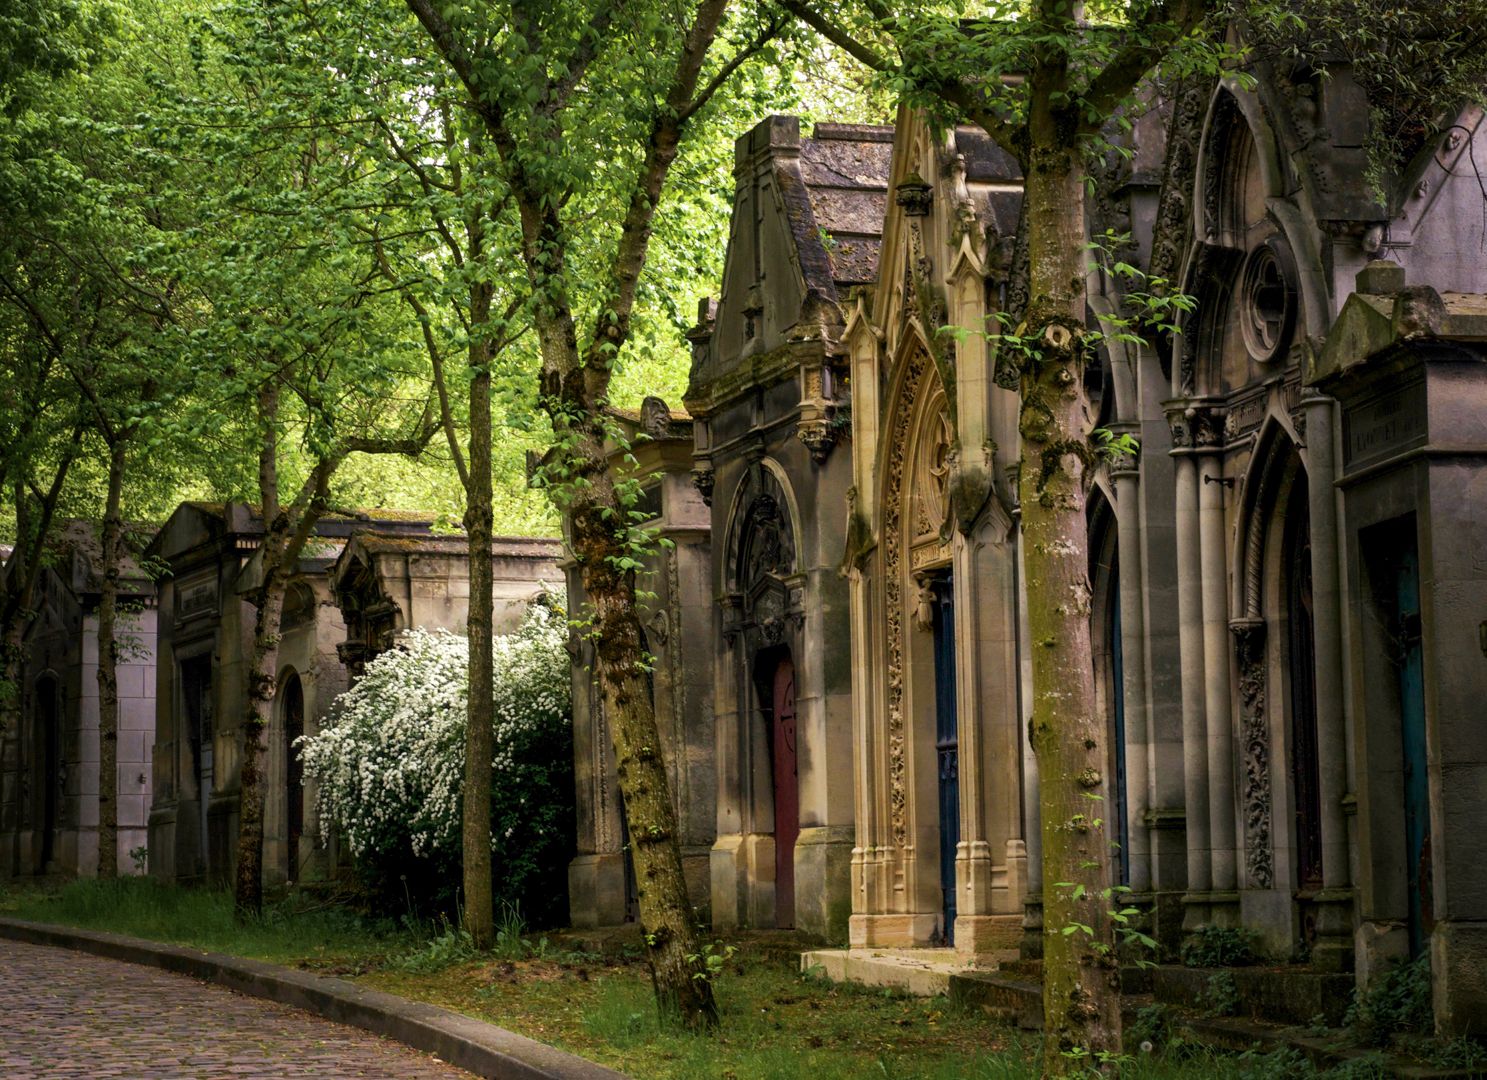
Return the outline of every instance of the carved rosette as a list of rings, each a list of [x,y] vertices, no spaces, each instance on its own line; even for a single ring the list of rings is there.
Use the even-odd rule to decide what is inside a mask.
[[[1269,736],[1266,714],[1265,622],[1257,617],[1232,621],[1231,630],[1235,638],[1239,677],[1240,720],[1243,770],[1242,802],[1245,834],[1246,866],[1251,887],[1270,888],[1273,884],[1273,857],[1271,831],[1272,807],[1269,751]]]
[[[882,538],[884,557],[885,608],[887,628],[887,716],[889,763],[889,808],[893,843],[901,847],[907,844],[907,792],[905,775],[904,660],[907,613],[918,604],[905,596],[906,570],[905,483],[915,404],[932,360],[920,349],[909,356],[903,382],[888,428],[889,459],[884,493]]]

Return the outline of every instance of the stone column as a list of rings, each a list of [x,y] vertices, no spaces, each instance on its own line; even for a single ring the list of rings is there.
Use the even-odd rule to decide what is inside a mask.
[[[1221,416],[1215,409],[1203,409],[1195,416],[1194,439],[1198,448],[1200,547],[1205,702],[1208,766],[1209,833],[1212,864],[1212,891],[1229,893],[1237,889],[1236,817],[1230,665],[1230,642],[1226,545]]]
[[[1314,390],[1307,390],[1295,421],[1307,451],[1312,579],[1315,700],[1324,889],[1318,896],[1317,937],[1312,954],[1314,966],[1350,970],[1355,960],[1352,945],[1353,903],[1348,828],[1344,807],[1349,790],[1341,595],[1344,572],[1338,526],[1338,494],[1334,484],[1337,472],[1334,454],[1334,399]]]
[[[1209,824],[1207,733],[1204,703],[1204,670],[1202,585],[1199,532],[1199,476],[1197,459],[1193,456],[1188,422],[1181,410],[1170,417],[1174,448],[1176,549],[1178,589],[1179,652],[1181,669],[1185,820],[1187,844],[1187,888],[1189,895],[1209,892],[1212,885]]]
[[[1147,690],[1145,679],[1146,666],[1140,519],[1140,476],[1135,455],[1120,455],[1110,470],[1115,484],[1123,683],[1116,691],[1122,694],[1125,730],[1126,800],[1126,819],[1129,842],[1130,889],[1143,893],[1152,887],[1151,847],[1145,820],[1150,801],[1147,766],[1149,722]]]
[[[1347,792],[1347,781],[1341,617],[1341,573],[1333,448],[1333,399],[1313,391],[1302,400],[1301,426],[1307,449],[1311,543],[1316,704],[1324,884],[1326,888],[1346,888],[1350,883],[1346,828],[1342,805]]]

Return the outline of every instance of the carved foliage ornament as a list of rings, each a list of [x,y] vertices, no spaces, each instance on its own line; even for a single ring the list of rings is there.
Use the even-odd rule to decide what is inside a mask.
[[[931,362],[923,350],[915,349],[909,355],[900,389],[887,430],[887,467],[883,503],[882,547],[885,599],[887,659],[887,684],[886,711],[889,759],[889,804],[892,841],[902,848],[907,842],[907,802],[905,770],[904,675],[905,625],[911,606],[917,608],[917,597],[905,596],[906,574],[905,474],[910,452],[914,409]]]
[[[1273,857],[1271,837],[1272,808],[1269,751],[1269,735],[1265,711],[1267,688],[1265,656],[1265,622],[1261,619],[1242,619],[1230,624],[1235,637],[1238,665],[1243,778],[1243,813],[1245,833],[1246,867],[1250,883],[1255,888],[1270,888],[1273,884]]]

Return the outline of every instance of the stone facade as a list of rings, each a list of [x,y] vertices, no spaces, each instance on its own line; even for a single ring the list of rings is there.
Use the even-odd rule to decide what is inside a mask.
[[[713,921],[719,926],[790,927],[844,941],[851,906],[849,883],[852,831],[851,665],[837,645],[848,638],[848,585],[838,572],[848,522],[844,513],[851,481],[846,355],[842,342],[845,297],[875,274],[891,149],[892,129],[822,124],[805,140],[794,117],[771,117],[737,142],[734,215],[720,300],[702,304],[702,321],[691,335],[694,358],[686,404],[694,419],[696,481],[711,505],[714,668],[711,689],[716,727],[717,833],[710,860]]]
[[[1089,372],[1092,425],[1133,441],[1101,457],[1088,489],[1093,660],[1111,748],[1112,870],[1168,949],[1203,925],[1245,927],[1268,957],[1367,982],[1393,961],[1429,954],[1441,1030],[1477,1030],[1487,1018],[1487,911],[1480,818],[1487,739],[1476,704],[1487,690],[1487,429],[1487,218],[1471,155],[1487,151],[1482,112],[1469,108],[1380,195],[1366,181],[1367,101],[1344,69],[1303,83],[1261,70],[1252,86],[1225,79],[1202,97],[1153,110],[1123,136],[1131,153],[1102,174],[1092,219],[1132,236],[1120,259],[1172,276],[1198,302],[1169,348],[1107,338]],[[1036,764],[1025,740],[1030,658],[1021,593],[1016,379],[1000,378],[986,332],[1008,299],[1021,184],[1016,166],[974,129],[937,132],[905,110],[884,161],[884,132],[823,127],[802,141],[793,122],[774,117],[739,141],[735,216],[721,303],[703,305],[688,396],[698,489],[712,500],[703,549],[712,632],[678,654],[709,682],[715,744],[686,743],[684,769],[714,775],[717,822],[707,894],[719,925],[782,925],[835,938],[844,908],[853,947],[948,945],[981,956],[1014,944],[1036,953],[1042,937]],[[1122,282],[1093,274],[1090,323],[1113,329]],[[1169,116],[1192,178],[1161,198]],[[781,796],[778,740],[793,735],[795,789]],[[879,237],[864,214],[874,198],[884,216]],[[800,826],[790,861],[776,840]]]
[[[338,647],[338,656],[355,678],[367,660],[391,647],[401,633],[413,628],[464,633],[468,614],[469,584],[468,542],[463,535],[419,536],[363,529],[352,534],[330,571],[333,590],[345,624],[346,638]],[[559,567],[561,542],[549,539],[497,537],[493,543],[493,632],[498,635],[514,632],[530,603],[545,585],[561,586],[564,577]]]
[[[38,609],[26,637],[20,730],[4,733],[0,746],[0,823],[0,877],[57,874],[88,877],[97,873],[100,763],[97,608],[101,583],[99,539],[94,525],[79,521],[65,523],[38,587]],[[132,853],[145,846],[151,786],[156,640],[155,588],[136,563],[126,557],[121,573],[117,635],[119,641],[117,759],[117,866],[120,874],[138,872]]]
[[[164,524],[147,551],[169,568],[159,587],[159,664],[157,668],[153,803],[149,818],[150,872],[172,881],[228,881],[236,853],[241,735],[254,620],[251,590],[260,577],[256,554],[264,528],[255,510],[245,504],[185,503]],[[412,519],[378,521],[334,516],[322,520],[298,565],[284,602],[274,713],[266,735],[264,877],[268,885],[325,877],[335,863],[334,844],[325,845],[315,816],[313,783],[304,778],[289,745],[301,734],[313,733],[336,695],[348,687],[349,675],[336,650],[346,641],[346,628],[332,592],[330,571],[350,535],[359,528],[427,537],[429,522]]]

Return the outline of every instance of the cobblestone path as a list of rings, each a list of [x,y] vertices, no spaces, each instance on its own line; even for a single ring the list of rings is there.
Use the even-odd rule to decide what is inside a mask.
[[[280,1080],[286,1078],[376,1078],[380,1080],[472,1080],[470,1074],[394,1042],[293,1009],[147,967],[114,961],[63,949],[0,941],[0,1076],[6,1080],[203,1078],[241,1080]]]

